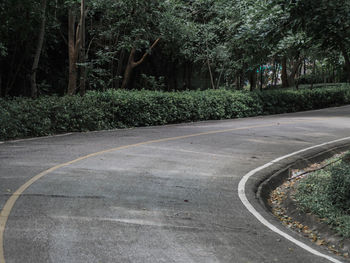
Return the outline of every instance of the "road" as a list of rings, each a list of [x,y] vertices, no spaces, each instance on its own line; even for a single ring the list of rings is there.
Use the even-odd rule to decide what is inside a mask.
[[[74,262],[78,263],[133,262],[201,262],[267,263],[276,262],[330,262],[313,255],[273,232],[262,224],[248,211],[239,198],[237,188],[242,177],[251,170],[281,156],[318,144],[350,136],[350,106],[316,111],[232,120],[202,122],[154,127],[71,134],[60,136],[0,143],[0,207],[2,211],[2,222],[9,215],[3,235],[3,255],[7,263],[20,262]],[[3,208],[9,199],[12,206]],[[312,246],[307,240],[301,240]],[[323,253],[329,253],[317,247]]]

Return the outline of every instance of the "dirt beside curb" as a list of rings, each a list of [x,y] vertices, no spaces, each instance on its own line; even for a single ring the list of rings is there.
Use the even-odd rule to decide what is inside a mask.
[[[333,230],[332,230],[330,226],[323,222],[324,220],[310,213],[305,213],[299,209],[296,202],[293,197],[293,195],[299,182],[303,177],[297,175],[309,170],[313,170],[326,165],[322,162],[313,164],[306,168],[302,171],[298,170],[291,170],[292,177],[287,180],[281,185],[271,192],[269,200],[267,200],[273,214],[287,227],[297,232],[301,236],[305,237],[317,245],[326,247],[331,252],[339,256],[344,256],[342,257],[350,263],[350,240],[342,237]]]

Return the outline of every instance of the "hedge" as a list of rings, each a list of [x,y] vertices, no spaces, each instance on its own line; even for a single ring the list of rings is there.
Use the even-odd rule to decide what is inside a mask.
[[[350,104],[350,86],[344,85],[337,87],[312,89],[314,90],[278,90],[259,92],[253,92],[218,90],[176,92],[110,90],[103,92],[90,91],[84,96],[66,96],[62,97],[54,96],[41,97],[35,100],[28,98],[0,99],[0,139],[4,140],[62,133],[142,126],[159,125],[184,122],[238,118],[261,115],[294,112]]]

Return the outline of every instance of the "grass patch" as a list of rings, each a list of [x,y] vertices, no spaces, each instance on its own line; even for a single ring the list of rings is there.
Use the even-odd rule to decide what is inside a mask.
[[[305,212],[310,212],[320,217],[324,222],[328,224],[341,235],[345,238],[350,238],[350,152],[347,152],[340,160],[322,170],[317,171],[310,174],[299,182],[294,197],[300,208]],[[330,158],[329,162],[335,161]]]

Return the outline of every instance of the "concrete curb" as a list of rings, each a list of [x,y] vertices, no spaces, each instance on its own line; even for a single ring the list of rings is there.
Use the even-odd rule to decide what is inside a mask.
[[[256,217],[263,218],[258,220],[260,221],[271,229],[275,229],[274,232],[278,232],[285,237],[288,236],[292,239],[294,238],[294,243],[300,242],[298,246],[309,247],[305,249],[315,254],[320,252],[318,255],[326,258],[333,262],[341,262],[348,261],[341,257],[332,254],[324,248],[322,248],[308,241],[293,230],[282,226],[280,221],[271,213],[271,209],[267,201],[271,191],[283,183],[288,178],[290,169],[302,169],[314,163],[319,162],[331,157],[335,154],[350,149],[350,137],[321,145],[308,150],[306,149],[285,158],[281,157],[282,159],[270,162],[265,168],[262,167],[258,168],[256,172],[252,171],[251,177],[246,181],[245,188],[245,195],[247,200],[255,211]],[[265,220],[265,224],[261,220]]]
[[[254,190],[259,201],[263,205],[268,212],[272,211],[267,201],[271,192],[283,183],[288,178],[290,174],[290,170],[295,169],[302,169],[307,167],[311,164],[315,163],[320,162],[331,157],[337,153],[348,150],[350,149],[350,141],[346,141],[348,142],[336,143],[335,145],[331,145],[328,149],[316,149],[306,153],[301,156],[296,156],[289,158],[292,160],[285,160],[280,163],[276,163],[273,167],[268,167],[272,170],[276,169],[275,173],[265,173],[264,180],[254,187]]]

